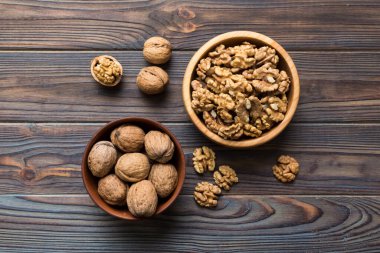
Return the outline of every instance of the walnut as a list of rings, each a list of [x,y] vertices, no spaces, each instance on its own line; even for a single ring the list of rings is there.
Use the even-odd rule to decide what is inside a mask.
[[[208,111],[212,110],[215,106],[214,102],[215,98],[215,94],[204,88],[197,88],[199,89],[193,91],[192,93],[192,97],[193,99],[191,104],[193,109],[197,112]]]
[[[122,67],[120,63],[114,58],[111,56],[104,55],[96,57],[92,60],[91,67],[91,72],[95,80],[99,83],[105,86],[113,86],[117,85],[120,81],[122,76]]]
[[[127,203],[129,211],[136,217],[149,217],[155,214],[157,207],[158,201],[158,197],[154,185],[148,180],[143,180],[132,185],[129,190],[127,196]]]
[[[113,168],[117,160],[117,150],[111,142],[107,141],[101,141],[94,144],[89,153],[87,161],[88,167],[94,176],[99,177],[103,177],[109,173]]]
[[[219,165],[219,170],[214,172],[214,175],[213,175],[215,182],[219,187],[224,189],[225,190],[229,191],[232,185],[238,183],[238,178],[234,169],[227,165],[221,165],[220,167]]]
[[[175,189],[177,185],[178,179],[178,174],[176,169],[174,165],[170,164],[154,164],[152,167],[148,178],[153,184],[159,197],[164,198],[168,197]]]
[[[236,140],[244,137],[255,138],[261,136],[263,131],[269,130],[284,119],[287,104],[286,93],[289,89],[290,79],[285,71],[277,68],[279,58],[274,49],[267,46],[258,48],[249,42],[244,42],[239,45],[228,47],[222,44],[216,47],[214,51],[209,52],[207,56],[199,61],[196,71],[197,78],[191,82],[192,92],[192,107],[196,114],[201,114],[207,128],[224,139]],[[266,97],[272,97],[271,102],[260,101]]]
[[[193,162],[194,168],[196,172],[201,174],[208,170],[209,171],[214,171],[215,167],[215,159],[216,157],[214,151],[210,148],[204,146],[200,148],[196,148],[193,153]]]
[[[198,205],[202,206],[203,207],[213,207],[217,205],[218,195],[222,194],[221,193],[221,189],[219,187],[208,182],[201,182],[196,185],[194,193],[194,198]]]
[[[174,152],[174,144],[168,135],[159,131],[149,131],[145,136],[145,150],[149,158],[160,163],[165,163],[171,160],[172,157]]]
[[[123,180],[127,182],[137,182],[142,180],[148,177],[150,169],[150,164],[149,160],[147,156],[141,153],[126,153],[120,157],[116,164],[115,168],[115,172],[118,177]]]
[[[297,173],[298,175],[299,169],[299,164],[296,159],[290,156],[285,155],[281,155],[277,160],[277,164],[273,166],[272,170],[275,177],[280,181],[284,183],[287,183],[292,181],[295,180]]]
[[[128,189],[128,185],[123,183],[115,174],[111,174],[101,179],[100,179],[98,183],[98,192],[101,198],[107,203],[111,205],[116,205],[121,206],[126,205],[126,200]]]
[[[167,40],[161,37],[152,37],[147,40],[146,40],[144,44],[143,53],[145,60],[153,64],[163,64],[167,62],[170,58],[172,53],[172,48],[171,43]]]
[[[217,122],[208,112],[203,112],[203,118],[207,127],[212,131],[220,136],[225,139],[239,139],[243,134],[243,124],[241,123],[235,123],[227,126]]]
[[[132,125],[122,125],[112,131],[110,138],[113,144],[118,148],[124,152],[138,152],[143,148],[144,142],[145,133],[144,132],[140,127]]]
[[[169,77],[167,73],[161,68],[156,66],[150,66],[142,69],[141,70],[138,75],[136,79],[136,83],[139,89],[143,92],[147,94],[152,95],[157,94],[163,92],[167,85],[169,81]]]

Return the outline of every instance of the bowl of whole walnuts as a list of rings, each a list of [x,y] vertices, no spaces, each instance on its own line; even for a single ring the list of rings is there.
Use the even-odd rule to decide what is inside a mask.
[[[183,99],[188,115],[197,128],[207,137],[215,142],[228,147],[237,148],[245,148],[258,146],[271,140],[281,133],[290,122],[297,108],[300,92],[299,78],[294,62],[284,48],[271,38],[258,33],[246,31],[234,31],[217,36],[205,43],[193,56],[186,69],[183,81]]]
[[[92,200],[104,211],[119,218],[133,220],[154,216],[161,213],[171,205],[180,193],[185,177],[185,158],[179,142],[169,130],[159,123],[148,119],[131,117],[114,121],[101,128],[89,141],[82,158],[82,175],[84,184]]]

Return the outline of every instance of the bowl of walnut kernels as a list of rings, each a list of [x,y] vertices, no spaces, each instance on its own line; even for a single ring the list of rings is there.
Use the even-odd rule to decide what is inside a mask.
[[[300,90],[299,78],[294,62],[284,48],[271,38],[258,33],[246,31],[235,31],[219,35],[205,43],[193,56],[186,69],[183,81],[183,100],[188,114],[193,123],[206,137],[219,144],[233,148],[245,148],[258,146],[271,140],[281,133],[290,122],[295,112],[299,100]]]

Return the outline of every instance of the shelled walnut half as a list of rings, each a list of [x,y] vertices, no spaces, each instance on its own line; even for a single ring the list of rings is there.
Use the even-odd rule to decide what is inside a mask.
[[[299,171],[299,164],[296,159],[290,156],[285,155],[281,155],[277,160],[277,164],[273,166],[273,173],[276,178],[280,181],[284,183],[286,183],[294,181]]]
[[[221,188],[222,188],[227,191],[229,191],[234,184],[238,183],[238,178],[234,169],[227,165],[221,165],[218,171],[215,171],[213,176],[216,184]]]
[[[200,206],[205,207],[213,207],[217,205],[218,195],[222,194],[221,193],[221,189],[219,187],[208,182],[201,182],[196,185],[194,193],[194,198],[195,200]]]
[[[210,148],[203,146],[204,147],[197,148],[194,150],[193,155],[193,165],[196,172],[200,174],[204,173],[206,171],[214,171],[215,165],[215,155],[214,151]]]

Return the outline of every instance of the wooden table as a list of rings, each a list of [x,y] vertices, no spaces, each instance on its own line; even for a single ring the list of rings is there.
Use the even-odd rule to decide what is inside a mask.
[[[74,1],[0,0],[0,252],[55,252],[59,251],[102,252],[179,252],[245,252],[249,251],[298,252],[380,252],[380,25],[380,1],[208,1],[102,1]],[[182,77],[188,61],[197,48],[214,36],[232,30],[249,30],[263,33],[275,39],[287,49],[295,61],[301,80],[301,100],[294,119],[285,132],[268,144],[249,150],[229,150],[208,141],[196,130],[185,113],[181,98]],[[94,205],[83,187],[80,170],[81,156],[87,142],[95,131],[109,121],[128,116],[146,117],[162,122],[178,136],[186,154],[187,176],[181,196],[168,211],[154,219],[138,222],[128,222],[111,217]],[[238,172],[240,183],[222,197],[215,211],[196,206],[192,196],[194,184],[203,179],[211,179],[210,175],[199,177],[193,171],[191,160],[193,148],[205,144],[216,150],[219,164],[230,163]],[[174,47],[172,60],[166,67],[172,80],[165,94],[150,97],[140,93],[135,84],[136,73],[146,64],[141,51],[144,41],[152,35],[163,35],[171,41]],[[124,66],[126,76],[122,85],[114,89],[105,89],[96,84],[90,75],[89,64],[93,57],[105,53],[116,56]],[[294,184],[281,184],[272,176],[271,167],[279,154],[295,155],[301,165],[301,173]]]

